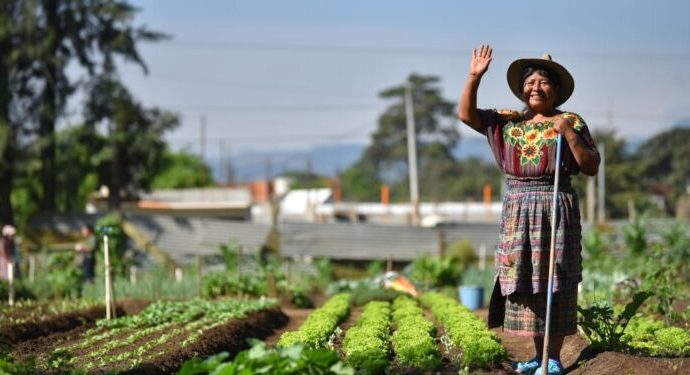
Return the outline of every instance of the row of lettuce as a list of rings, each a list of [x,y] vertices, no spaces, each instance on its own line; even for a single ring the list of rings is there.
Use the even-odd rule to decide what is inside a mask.
[[[434,370],[440,366],[443,354],[436,343],[438,333],[435,324],[427,318],[419,301],[431,310],[435,318],[443,327],[443,336],[439,341],[449,343],[445,350],[449,353],[459,353],[454,359],[458,365],[465,368],[490,367],[503,361],[507,356],[507,352],[496,335],[488,330],[486,326],[476,315],[453,299],[439,293],[427,293],[418,300],[407,296],[400,296],[391,303],[383,301],[372,301],[365,305],[359,318],[344,334],[342,351],[347,362],[356,369],[371,373],[385,372],[392,363],[400,369]],[[286,348],[299,343],[315,348],[333,347],[333,341],[337,336],[336,327],[348,317],[350,294],[342,293],[334,296],[322,307],[314,311],[298,330],[284,333],[278,343],[278,347]]]

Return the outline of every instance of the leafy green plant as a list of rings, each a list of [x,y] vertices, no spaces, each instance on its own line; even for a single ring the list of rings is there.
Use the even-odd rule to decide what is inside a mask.
[[[369,277],[374,277],[380,275],[384,270],[384,265],[385,267],[384,261],[380,260],[375,260],[368,263],[366,270],[367,275],[371,276]]]
[[[632,301],[625,306],[624,310],[620,313],[616,314],[613,308],[605,303],[601,304],[596,303],[586,309],[578,305],[578,311],[581,316],[578,322],[594,348],[604,350],[619,350],[625,347],[625,343],[622,338],[628,324],[642,304],[653,294],[648,291],[639,291],[633,295]]]
[[[661,321],[651,319],[642,317],[635,317],[630,322],[622,339],[633,351],[640,352],[645,355],[665,357],[687,356],[690,355],[690,332],[678,327],[668,327]]]
[[[425,290],[428,290],[434,287],[438,287],[448,285],[454,286],[458,284],[465,266],[450,256],[444,256],[444,257],[424,255],[416,258],[412,262],[409,274],[411,279]]]
[[[61,298],[77,298],[81,295],[82,277],[82,271],[76,266],[73,252],[51,252],[44,255],[44,272],[37,273],[35,284],[31,288],[32,292],[40,299]]]
[[[434,340],[436,332],[435,326],[425,318],[423,310],[419,306],[416,300],[406,296],[397,297],[393,304],[393,321],[395,325],[395,331],[391,337],[391,341],[396,357],[399,366],[403,368],[411,367],[423,370],[432,370],[438,367],[441,362],[441,357],[437,346]]]
[[[287,375],[298,374],[353,375],[354,370],[340,360],[334,351],[327,349],[314,349],[298,344],[289,347],[272,349],[267,348],[265,343],[257,340],[250,340],[251,348],[241,352],[231,361],[227,361],[229,354],[225,352],[212,356],[204,360],[197,358],[192,359],[184,363],[177,375],[218,374],[229,375],[250,374],[283,374]]]
[[[364,306],[363,311],[356,324],[348,329],[343,340],[343,352],[345,353],[348,363],[361,371],[371,374],[375,374],[383,372],[389,366],[389,324],[391,313],[390,303],[386,302],[373,301]]]
[[[640,255],[644,253],[647,248],[647,229],[646,223],[642,220],[638,218],[632,223],[628,225],[623,228],[624,238],[626,244],[631,254],[636,255]]]
[[[461,305],[454,299],[439,293],[427,293],[419,297],[423,304],[429,307],[436,318],[444,327],[447,337],[442,337],[442,342],[446,342],[448,346],[461,349],[461,354],[459,358],[452,359],[468,369],[475,367],[483,367],[498,363],[507,358],[507,351],[495,334],[489,330],[484,322],[467,308]]]
[[[125,258],[125,252],[127,248],[127,237],[122,229],[119,216],[116,214],[110,214],[99,219],[96,224],[95,228],[95,232],[98,243],[98,253],[101,258],[98,264],[104,264],[103,255],[104,257],[104,236],[108,235],[108,242],[109,258],[112,269],[114,275],[124,276],[127,268],[130,265],[127,258]]]
[[[331,334],[336,328],[340,322],[348,316],[350,311],[350,301],[351,295],[347,293],[333,295],[322,307],[312,312],[298,330],[283,333],[278,343],[279,347],[287,347],[297,343],[301,343],[311,347],[318,348],[325,347]]]

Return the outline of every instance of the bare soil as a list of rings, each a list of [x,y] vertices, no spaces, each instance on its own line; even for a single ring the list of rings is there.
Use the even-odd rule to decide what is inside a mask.
[[[594,351],[588,348],[588,341],[579,335],[573,335],[566,337],[561,353],[561,359],[567,374],[585,374],[608,375],[634,374],[646,375],[669,374],[690,374],[690,358],[664,358],[642,357],[626,353],[606,351]],[[508,335],[498,328],[493,330],[501,339],[508,351],[512,361],[523,361],[532,358],[535,354],[532,338]],[[488,314],[488,310],[480,310],[475,313],[486,321]]]
[[[167,374],[176,372],[186,360],[195,357],[203,358],[224,351],[229,352],[231,356],[249,347],[248,338],[254,338],[261,339],[273,334],[273,330],[286,324],[289,318],[277,308],[272,308],[259,311],[251,314],[243,319],[236,319],[207,331],[197,342],[185,347],[180,347],[180,343],[194,332],[186,332],[172,338],[162,345],[155,347],[164,354],[153,358],[130,370],[121,371],[128,361],[116,362],[89,372],[96,374],[115,373],[138,374]],[[39,358],[47,358],[54,349],[82,339],[82,334],[90,327],[82,326],[67,332],[57,333],[21,343],[13,350],[13,357],[20,360],[32,356]],[[144,343],[163,334],[159,332],[139,339],[131,344],[122,346],[108,353],[113,354],[135,351]],[[84,354],[92,348],[73,351],[77,362],[74,366],[78,369],[91,360],[87,358],[80,359],[80,355]],[[121,335],[130,335],[130,331]]]
[[[41,318],[37,318],[20,324],[7,325],[0,328],[0,348],[8,348],[25,341],[47,336],[57,333],[69,331],[81,326],[91,327],[97,320],[105,317],[105,307],[95,307],[52,316],[45,319]],[[117,302],[116,314],[119,316],[136,314],[145,308],[151,302],[140,300],[132,300],[128,299]],[[14,315],[17,317],[22,317],[20,310]]]
[[[281,309],[286,316],[288,320],[286,324],[281,327],[276,329],[273,333],[264,340],[267,346],[271,347],[275,346],[278,341],[283,333],[296,330],[301,326],[308,316],[315,309],[300,309],[288,307],[282,307]]]

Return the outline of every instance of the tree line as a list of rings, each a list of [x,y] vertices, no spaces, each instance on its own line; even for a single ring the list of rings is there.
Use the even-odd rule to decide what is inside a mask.
[[[70,212],[83,210],[87,196],[100,186],[108,186],[110,208],[118,207],[122,198],[135,191],[151,187],[155,176],[173,164],[190,163],[198,170],[202,162],[192,157],[183,158],[170,152],[162,138],[163,133],[176,127],[179,122],[176,114],[157,108],[147,108],[135,99],[118,77],[118,61],[137,65],[147,73],[147,67],[136,46],[142,42],[155,42],[168,38],[165,34],[135,25],[134,19],[138,10],[124,0],[3,0],[0,4],[0,145],[0,223],[20,223],[34,212]],[[65,118],[67,100],[81,89],[85,98],[82,110],[83,122],[62,131],[57,130],[58,121]],[[67,72],[70,67],[77,67],[81,75],[80,79]],[[176,182],[169,172],[163,179],[163,184]]]

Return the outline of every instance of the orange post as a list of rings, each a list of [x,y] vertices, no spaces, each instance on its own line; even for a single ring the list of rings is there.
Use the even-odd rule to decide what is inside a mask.
[[[491,203],[492,189],[492,188],[490,184],[485,184],[483,187],[483,201],[486,205],[487,204]]]
[[[340,185],[339,181],[335,181],[334,185],[333,186],[334,201],[338,203],[341,202],[342,198],[341,186]]]
[[[381,186],[380,194],[381,198],[381,203],[385,205],[388,205],[389,203],[389,198],[390,192],[389,185],[385,184]]]

